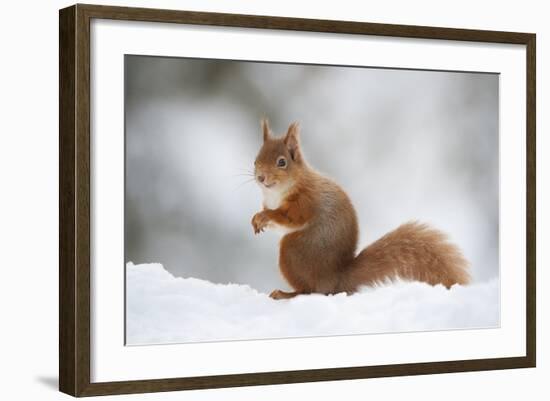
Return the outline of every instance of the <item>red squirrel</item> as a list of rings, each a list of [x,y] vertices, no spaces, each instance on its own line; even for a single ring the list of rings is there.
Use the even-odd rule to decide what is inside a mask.
[[[468,263],[458,248],[447,241],[446,235],[424,224],[409,222],[388,233],[364,249],[356,255],[358,236],[358,223],[355,210],[346,192],[337,184],[310,167],[304,158],[300,144],[298,123],[291,124],[283,137],[274,137],[267,122],[264,118],[261,123],[263,138],[263,144],[254,163],[255,179],[263,193],[263,210],[253,215],[252,224],[255,234],[261,233],[267,228],[280,228],[285,232],[280,242],[279,265],[282,275],[294,291],[290,292],[275,290],[269,296],[274,299],[288,299],[298,295],[311,293],[330,294],[342,292],[352,294],[361,286],[368,286],[398,279],[423,281],[432,285],[441,284],[448,288],[455,284],[467,284],[470,279],[467,269]]]

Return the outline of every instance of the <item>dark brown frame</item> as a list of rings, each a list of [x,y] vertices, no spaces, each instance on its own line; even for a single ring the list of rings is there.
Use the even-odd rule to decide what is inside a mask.
[[[533,367],[536,365],[536,268],[535,263],[536,199],[536,152],[535,148],[536,92],[536,34],[352,22],[182,11],[88,5],[78,4],[61,10],[59,16],[59,92],[60,156],[59,179],[59,258],[59,390],[74,396],[84,396],[181,390],[366,378]],[[159,22],[204,25],[368,35],[517,44],[526,46],[527,117],[526,122],[527,160],[526,291],[526,356],[517,357],[323,369],[145,380],[90,383],[90,122],[90,22],[92,18]]]

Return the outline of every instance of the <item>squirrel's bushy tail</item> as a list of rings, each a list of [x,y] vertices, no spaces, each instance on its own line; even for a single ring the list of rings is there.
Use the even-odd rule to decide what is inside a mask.
[[[373,243],[360,252],[342,276],[339,290],[351,293],[357,290],[362,285],[370,286],[398,279],[421,281],[432,285],[441,284],[448,288],[455,284],[467,284],[470,280],[470,276],[467,270],[469,264],[456,246],[448,242],[445,234],[426,225],[415,222],[408,222],[395,229]]]

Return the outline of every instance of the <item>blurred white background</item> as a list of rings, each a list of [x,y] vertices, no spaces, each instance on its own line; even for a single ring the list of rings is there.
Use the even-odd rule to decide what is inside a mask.
[[[317,169],[340,183],[350,196],[358,212],[361,232],[359,249],[406,221],[416,219],[427,222],[448,233],[470,261],[474,281],[485,281],[498,275],[498,74],[402,70],[133,56],[126,56],[126,191],[125,240],[126,260],[136,263],[160,262],[175,276],[196,277],[219,283],[233,282],[245,284],[264,292],[286,286],[280,277],[277,265],[279,234],[271,232],[255,238],[250,225],[251,216],[260,209],[261,195],[255,183],[248,181],[256,153],[261,145],[260,118],[267,115],[274,131],[282,135],[291,121],[299,121],[302,127],[302,145],[306,158]]]

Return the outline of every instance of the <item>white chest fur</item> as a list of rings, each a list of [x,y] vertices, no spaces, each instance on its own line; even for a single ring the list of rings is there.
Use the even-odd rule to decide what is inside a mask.
[[[281,205],[283,198],[284,194],[280,191],[276,190],[277,189],[262,188],[263,196],[263,204],[265,208],[272,209],[277,209]]]
[[[263,206],[268,209],[276,209],[280,207],[283,200],[286,195],[286,191],[266,188],[262,188],[263,196]],[[291,228],[274,223],[270,223],[268,227],[274,229],[283,235],[300,230],[300,229],[304,227],[295,227]]]

